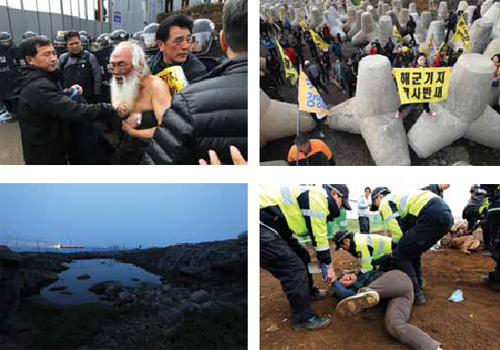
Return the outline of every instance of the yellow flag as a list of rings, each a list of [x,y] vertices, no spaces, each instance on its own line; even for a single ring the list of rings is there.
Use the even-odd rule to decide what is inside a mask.
[[[279,19],[283,22],[285,22],[286,18],[286,9],[283,7],[282,6],[279,10]]]
[[[441,102],[447,100],[448,96],[449,80],[451,69],[451,67],[436,67],[432,68],[394,68],[393,70],[397,83],[400,99],[402,104],[420,103],[427,102]]]
[[[396,26],[394,24],[393,27],[392,35],[396,38],[397,42],[401,43],[402,45],[403,41],[403,38],[399,32]]]
[[[329,45],[323,41],[319,34],[317,34],[314,30],[310,29],[309,31],[315,44],[321,49],[326,48],[324,47],[329,48]]]
[[[454,40],[462,42],[466,50],[466,53],[469,49],[469,45],[470,39],[468,31],[467,26],[463,17],[463,15],[461,15],[457,25],[457,29],[454,35]]]
[[[310,82],[306,74],[302,70],[300,74],[299,87],[299,98],[298,102],[299,110],[304,111],[325,115],[329,114],[327,107],[323,101],[315,86]]]
[[[293,66],[289,58],[286,54],[277,40],[276,42],[276,46],[277,46],[283,61],[284,66],[285,70],[285,75],[287,79],[290,78],[292,85],[295,85],[298,78],[298,74],[296,70]]]
[[[301,27],[301,28],[304,32],[307,31],[307,26],[303,19],[301,15],[299,13],[299,23]]]
[[[272,23],[273,22],[271,17],[269,13],[267,15],[267,22]]]

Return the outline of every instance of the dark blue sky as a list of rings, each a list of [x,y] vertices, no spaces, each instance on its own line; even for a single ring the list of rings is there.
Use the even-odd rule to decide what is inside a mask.
[[[234,238],[242,231],[247,230],[247,184],[0,184],[0,243],[4,243],[13,236],[28,240],[43,240],[52,243],[69,243],[69,236],[73,244],[83,244],[87,246],[121,245],[125,244],[127,248],[158,246],[163,246],[180,243],[210,241]]]

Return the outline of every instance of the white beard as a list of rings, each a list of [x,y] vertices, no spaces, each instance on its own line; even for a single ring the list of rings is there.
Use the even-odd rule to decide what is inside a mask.
[[[122,76],[123,82],[121,85],[117,83],[114,75],[111,80],[111,99],[113,107],[117,109],[119,105],[124,104],[128,106],[128,108],[132,109],[134,105],[134,102],[139,95],[140,89],[140,85],[141,77],[137,74],[133,74],[127,78]]]

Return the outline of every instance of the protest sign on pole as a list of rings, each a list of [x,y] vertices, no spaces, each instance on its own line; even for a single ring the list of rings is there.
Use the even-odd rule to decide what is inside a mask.
[[[315,113],[322,115],[328,115],[329,113],[328,109],[319,93],[315,86],[311,83],[305,72],[301,71],[299,81],[299,94],[298,105],[299,110],[304,111]]]
[[[394,68],[393,71],[397,81],[398,91],[400,98],[402,104],[433,102],[441,102],[447,100],[448,96],[449,80],[451,69],[451,67],[438,67],[434,68]]]
[[[470,39],[467,27],[467,25],[463,17],[463,15],[461,15],[459,20],[457,24],[456,31],[454,35],[454,40],[461,42],[462,42],[465,48],[465,52],[468,52]]]
[[[396,38],[397,42],[402,44],[403,43],[403,39],[396,26],[394,24],[393,26],[393,30],[392,35]]]
[[[279,41],[276,41],[276,46],[277,46],[283,61],[284,66],[285,70],[285,74],[286,78],[290,80],[293,86],[297,82],[298,76],[298,74],[296,70],[293,66],[289,58],[284,51],[279,43]]]

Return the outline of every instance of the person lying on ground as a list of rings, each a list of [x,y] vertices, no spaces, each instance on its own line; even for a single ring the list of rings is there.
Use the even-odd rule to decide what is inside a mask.
[[[337,283],[341,286],[340,293],[335,295],[341,299],[336,308],[336,312],[342,317],[347,317],[356,314],[365,309],[377,306],[381,300],[387,300],[387,305],[384,324],[385,328],[389,334],[411,349],[418,350],[441,350],[441,344],[419,328],[408,323],[410,317],[414,297],[412,283],[410,279],[404,272],[397,270],[393,270],[385,273],[378,271],[372,271],[366,274],[362,280],[355,280],[352,275],[343,276]],[[333,288],[338,289],[334,284]]]
[[[335,165],[331,150],[322,140],[316,139],[311,139],[306,135],[302,134],[296,136],[294,145],[290,148],[287,159],[289,166],[325,166],[329,165],[331,166]]]

